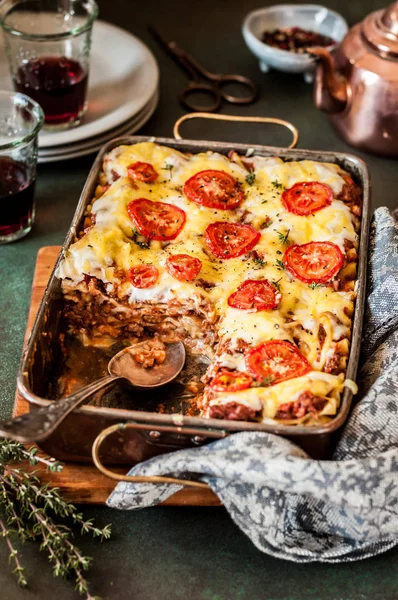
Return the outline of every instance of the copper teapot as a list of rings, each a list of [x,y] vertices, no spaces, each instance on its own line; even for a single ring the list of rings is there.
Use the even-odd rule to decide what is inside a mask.
[[[341,136],[350,144],[364,150],[384,155],[398,156],[398,2],[394,2],[389,8],[376,11],[367,16],[364,21],[354,26],[348,33],[336,50],[333,56],[324,48],[313,48],[310,52],[318,57],[318,61],[314,87],[314,99],[316,106],[330,115],[330,120]]]

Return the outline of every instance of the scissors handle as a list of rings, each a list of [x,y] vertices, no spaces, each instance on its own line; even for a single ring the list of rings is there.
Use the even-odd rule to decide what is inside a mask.
[[[222,99],[222,94],[217,86],[213,84],[199,83],[191,81],[185,89],[183,89],[179,96],[179,99],[183,106],[189,110],[196,112],[214,112],[220,107]],[[195,95],[207,95],[210,101],[205,105],[195,101]]]
[[[199,64],[191,55],[184,51],[182,51],[185,65],[205,79],[220,87],[220,94],[222,99],[229,103],[236,104],[248,104],[255,101],[258,92],[257,87],[253,81],[246,77],[238,74],[225,74],[227,75],[212,73]],[[232,83],[250,92],[240,96],[236,96],[225,91],[221,88]]]
[[[231,75],[221,75],[218,80],[212,80],[217,82],[221,89],[221,97],[227,102],[233,104],[249,104],[255,101],[257,94],[257,88],[253,81],[241,75],[235,74]],[[237,96],[228,93],[223,87],[230,84],[238,85],[247,92],[245,95]]]

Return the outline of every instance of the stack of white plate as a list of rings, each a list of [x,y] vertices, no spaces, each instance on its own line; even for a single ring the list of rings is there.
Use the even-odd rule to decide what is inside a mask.
[[[136,37],[121,29],[105,22],[98,21],[94,24],[90,68],[88,99],[88,109],[79,126],[68,130],[54,132],[43,130],[39,136],[39,163],[65,160],[89,154],[97,151],[110,139],[135,132],[143,126],[154,112],[158,102],[158,85],[159,75],[156,60],[148,48]],[[11,87],[4,47],[0,49],[0,81],[10,83],[4,87]]]

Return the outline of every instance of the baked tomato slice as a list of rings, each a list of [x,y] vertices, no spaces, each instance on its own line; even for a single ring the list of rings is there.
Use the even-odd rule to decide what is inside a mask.
[[[152,164],[138,161],[138,162],[133,163],[127,167],[128,176],[132,179],[148,183],[152,183],[157,179],[158,175]]]
[[[302,216],[307,216],[331,204],[333,200],[333,192],[329,185],[317,182],[312,181],[297,183],[292,187],[284,191],[282,195],[282,202],[284,206],[289,212]]]
[[[225,210],[235,209],[244,199],[244,195],[239,182],[229,174],[220,170],[204,170],[197,173],[186,181],[184,188],[184,193],[187,198],[197,204],[211,208]]]
[[[186,216],[184,211],[178,207],[171,204],[160,202],[154,202],[144,198],[139,198],[129,203],[127,209],[129,215],[134,225],[140,234],[152,240],[166,241],[175,239],[182,229],[186,220]]]
[[[259,232],[250,225],[230,222],[217,221],[211,224],[207,227],[204,233],[205,242],[212,254],[218,258],[227,259],[238,257],[250,251],[258,242],[261,236]]]
[[[193,281],[198,275],[202,267],[202,263],[200,259],[184,254],[178,254],[167,257],[166,268],[171,275],[180,281]]]
[[[282,296],[275,286],[271,284],[268,280],[264,279],[265,280],[247,280],[242,283],[233,294],[228,297],[228,305],[231,307],[243,310],[250,310],[255,309],[256,311],[269,310],[276,308],[280,301]]]
[[[128,272],[128,278],[134,287],[140,288],[142,289],[152,287],[156,283],[159,274],[158,270],[155,266],[151,265],[138,265],[130,268]]]
[[[263,386],[272,385],[293,378],[302,376],[311,371],[311,367],[307,360],[293,344],[289,342],[281,340],[271,340],[262,343],[254,347],[245,354],[245,361],[246,367],[250,375],[257,380],[261,381]]]
[[[210,384],[212,389],[217,392],[235,392],[241,390],[246,389],[250,387],[252,383],[252,377],[248,374],[234,371],[224,370],[219,373],[215,377]]]
[[[287,270],[296,278],[305,283],[310,283],[320,284],[328,282],[341,268],[343,261],[343,254],[337,245],[331,242],[323,241],[325,242],[312,242],[301,245],[293,245],[286,249],[283,259],[283,262]]]

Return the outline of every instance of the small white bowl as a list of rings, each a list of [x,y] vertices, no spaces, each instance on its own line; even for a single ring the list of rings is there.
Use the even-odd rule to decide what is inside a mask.
[[[328,36],[340,43],[348,31],[348,26],[343,17],[334,11],[320,5],[304,4],[293,5],[289,4],[281,4],[256,10],[248,14],[243,23],[242,28],[243,36],[248,47],[259,60],[260,70],[267,73],[270,67],[284,72],[303,73],[306,82],[312,82],[315,65],[315,59],[308,54],[300,54],[272,47],[261,41],[262,35],[265,31],[271,31],[277,29],[288,28],[296,26]],[[333,49],[336,45],[331,45],[327,49]]]

